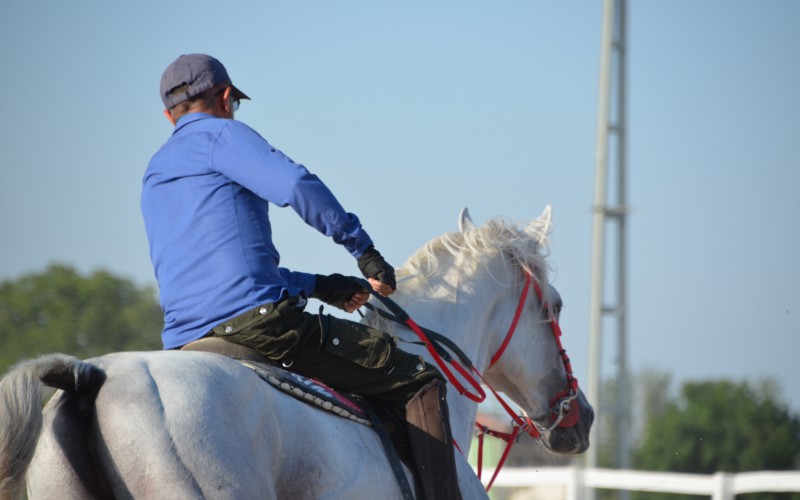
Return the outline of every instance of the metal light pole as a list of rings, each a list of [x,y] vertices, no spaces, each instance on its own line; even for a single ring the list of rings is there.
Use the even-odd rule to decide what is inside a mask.
[[[616,449],[616,467],[626,468],[630,467],[628,435],[630,428],[630,392],[627,364],[627,255],[626,136],[626,0],[604,0],[599,81],[599,100],[596,147],[595,195],[593,209],[593,235],[590,313],[590,328],[588,397],[601,417],[607,413],[615,424]],[[617,392],[613,409],[604,405],[600,392],[602,379],[601,368],[602,326],[606,315],[616,320],[617,332]],[[608,306],[605,297],[606,233],[610,222],[615,223],[616,231],[614,262],[614,303]],[[598,436],[595,435],[588,453],[587,467],[597,467]],[[613,186],[614,199],[609,201],[609,169],[615,177]],[[589,489],[586,498],[594,499],[594,491]],[[614,162],[608,161],[612,155]]]

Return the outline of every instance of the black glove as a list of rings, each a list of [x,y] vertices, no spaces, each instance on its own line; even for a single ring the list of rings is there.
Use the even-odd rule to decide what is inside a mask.
[[[394,291],[396,288],[396,281],[394,268],[386,262],[379,252],[371,245],[358,259],[358,266],[365,278],[374,278],[382,283],[390,286]]]
[[[344,303],[348,301],[355,293],[367,291],[364,288],[355,278],[344,276],[340,274],[333,274],[329,276],[315,275],[316,281],[314,290],[311,296],[337,308],[344,309]]]

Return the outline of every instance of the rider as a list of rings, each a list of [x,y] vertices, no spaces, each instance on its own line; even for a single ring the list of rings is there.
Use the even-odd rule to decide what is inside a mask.
[[[250,98],[233,85],[224,66],[216,59],[204,54],[180,55],[162,74],[160,89],[166,116],[175,127],[171,136],[151,160],[144,177],[141,204],[164,316],[162,338],[165,349],[177,349],[209,335],[251,348],[298,373],[315,378],[335,388],[381,400],[407,420],[409,440],[425,499],[459,498],[443,378],[436,368],[399,349],[386,333],[330,315],[314,315],[303,310],[309,296],[350,312],[364,304],[370,294],[357,280],[337,274],[326,276],[293,271],[279,266],[279,254],[273,243],[267,201],[279,207],[291,206],[304,221],[345,248],[357,261],[358,267],[376,292],[389,296],[396,288],[394,268],[385,261],[355,215],[347,212],[320,179],[276,149],[244,123],[233,118],[241,100]]]

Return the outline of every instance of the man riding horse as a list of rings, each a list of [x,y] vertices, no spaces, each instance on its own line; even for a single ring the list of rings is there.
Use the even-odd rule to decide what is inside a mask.
[[[175,127],[171,136],[151,160],[144,177],[141,204],[164,316],[163,348],[176,350],[205,337],[217,337],[252,349],[295,372],[316,379],[336,389],[377,399],[407,422],[409,442],[425,499],[460,499],[445,393],[445,382],[436,368],[397,347],[391,337],[383,332],[333,316],[304,312],[307,297],[313,297],[351,313],[365,303],[370,294],[357,280],[337,274],[323,276],[279,268],[279,254],[272,241],[268,202],[280,207],[291,206],[304,221],[345,248],[357,261],[359,268],[376,292],[387,296],[397,288],[393,269],[378,252],[355,214],[346,212],[321,179],[276,149],[251,128],[233,118],[241,100],[250,98],[233,85],[224,66],[215,58],[201,54],[180,55],[163,73],[160,88],[166,116]]]

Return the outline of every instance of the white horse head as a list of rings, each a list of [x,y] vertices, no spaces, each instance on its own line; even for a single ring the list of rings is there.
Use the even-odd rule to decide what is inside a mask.
[[[580,413],[576,425],[548,429],[548,413],[559,398],[569,391],[568,375],[555,338],[550,318],[558,318],[562,303],[560,295],[548,282],[548,236],[552,226],[552,209],[547,205],[541,215],[528,223],[518,224],[498,218],[479,226],[473,222],[466,208],[462,209],[458,221],[459,232],[448,233],[429,242],[397,270],[401,281],[396,300],[405,306],[417,323],[424,325],[441,325],[442,333],[458,343],[494,388],[505,393],[546,432],[541,438],[545,446],[559,453],[581,453],[589,446],[589,430],[593,420],[593,411],[582,393],[578,392],[571,411]],[[469,401],[451,391],[449,395],[450,405],[460,410],[452,412],[454,433],[464,441],[468,438],[476,411]],[[527,274],[536,282],[543,293],[544,303],[531,291],[528,295],[515,332],[501,356],[491,365],[491,358],[501,349],[525,287]],[[375,316],[368,316],[367,321],[383,328],[391,328]],[[421,355],[428,356],[422,348],[416,348]],[[411,334],[399,332],[410,341]]]

